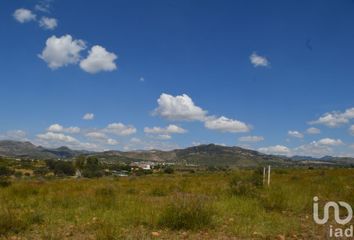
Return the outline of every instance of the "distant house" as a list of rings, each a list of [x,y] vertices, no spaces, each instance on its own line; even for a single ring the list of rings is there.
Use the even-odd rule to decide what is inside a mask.
[[[138,169],[147,170],[152,170],[155,164],[152,162],[134,162],[130,164],[131,170],[140,170]]]
[[[119,171],[113,170],[112,173],[113,176],[124,177],[128,176],[129,174],[129,172],[125,170],[121,170]]]

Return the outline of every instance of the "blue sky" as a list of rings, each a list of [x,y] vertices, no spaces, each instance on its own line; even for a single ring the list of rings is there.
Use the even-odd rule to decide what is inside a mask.
[[[51,147],[66,145],[73,148],[97,150],[112,149],[128,150],[137,149],[170,149],[208,143],[236,145],[276,154],[321,156],[325,155],[354,156],[354,78],[353,56],[354,52],[354,2],[349,0],[337,1],[207,1],[167,1],[127,1],[105,0],[99,1],[39,0],[4,0],[0,8],[0,28],[1,64],[0,79],[1,86],[0,103],[0,139],[29,140],[36,144]]]

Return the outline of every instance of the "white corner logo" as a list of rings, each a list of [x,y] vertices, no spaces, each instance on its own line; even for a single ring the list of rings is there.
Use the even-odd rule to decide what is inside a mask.
[[[337,223],[343,225],[347,224],[348,223],[352,220],[353,215],[353,211],[351,207],[348,203],[342,201],[336,202],[331,201],[326,203],[324,207],[323,213],[323,217],[321,220],[319,217],[319,213],[318,198],[317,196],[313,198],[314,202],[313,207],[313,217],[315,222],[322,225],[327,223],[329,219],[329,212],[330,208],[333,208],[334,212],[334,217]],[[345,208],[347,211],[348,215],[344,219],[340,218],[340,206]]]
[[[334,218],[337,224],[344,225],[350,223],[353,217],[353,212],[352,208],[348,203],[341,201],[337,202],[331,201],[326,203],[323,209],[323,218],[319,218],[319,205],[318,203],[319,199],[316,195],[313,199],[314,203],[313,204],[313,217],[314,221],[318,224],[323,225],[327,223],[329,219],[330,209],[333,208],[334,214]],[[338,238],[347,237],[353,237],[353,225],[351,225],[347,228],[348,227],[342,228],[337,228],[330,224],[329,229],[329,236]],[[347,215],[340,209],[341,207],[346,210]],[[341,216],[345,216],[342,219]],[[339,214],[342,212],[344,214]]]

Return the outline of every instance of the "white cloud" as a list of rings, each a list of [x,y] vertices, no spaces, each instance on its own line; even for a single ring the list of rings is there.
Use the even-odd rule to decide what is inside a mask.
[[[97,141],[103,144],[113,145],[117,145],[120,143],[117,140],[110,138],[104,133],[99,131],[95,131],[93,132],[89,132],[85,134],[86,137],[95,141]]]
[[[158,103],[158,108],[155,109],[154,113],[164,118],[171,120],[193,121],[196,120],[203,121],[206,117],[207,111],[205,111],[201,108],[195,105],[192,99],[186,94],[174,96],[167,94],[163,93],[157,101]]]
[[[95,139],[107,139],[107,138],[106,134],[105,134],[101,132],[95,131],[97,132],[90,132],[86,134],[86,138],[87,137]]]
[[[55,69],[72,64],[76,64],[81,59],[80,52],[86,48],[84,41],[80,40],[73,40],[72,35],[66,35],[58,38],[55,36],[48,38],[46,42],[46,46],[43,50],[39,57],[45,61],[51,69]]]
[[[95,116],[93,113],[87,113],[81,118],[84,120],[93,120]]]
[[[317,128],[313,127],[311,127],[307,129],[306,132],[306,133],[311,134],[320,134],[321,132],[321,130]]]
[[[122,123],[112,123],[108,125],[103,131],[109,133],[117,135],[124,136],[130,135],[136,133],[136,131],[137,131],[135,127],[130,125],[125,125]]]
[[[25,141],[29,140],[27,138],[27,133],[25,131],[21,130],[10,130],[2,134],[0,134],[0,139],[9,140]]]
[[[18,9],[14,12],[13,16],[18,22],[23,23],[31,21],[34,21],[36,19],[36,15],[32,13],[32,11],[27,9],[21,8],[19,9]]]
[[[161,134],[153,137],[160,140],[170,140],[172,137],[170,135],[166,134]]]
[[[297,138],[302,138],[305,136],[303,134],[299,132],[294,130],[295,131],[289,130],[288,133],[289,136]]]
[[[57,132],[74,133],[78,133],[80,132],[80,128],[78,127],[71,127],[65,128],[61,125],[59,124],[52,124],[52,125],[48,127],[47,131],[50,132]]]
[[[354,125],[351,125],[351,127],[349,129],[351,135],[354,135]]]
[[[341,125],[349,123],[349,120],[354,118],[354,108],[350,108],[343,112],[334,111],[332,112],[323,114],[320,118],[314,121],[309,122],[309,124],[321,124],[330,127],[337,127]]]
[[[302,145],[293,149],[293,155],[310,156],[316,157],[320,157],[333,154],[334,152],[332,147],[338,146],[343,144],[343,142],[339,139],[324,138],[317,141],[312,141],[311,143]]]
[[[117,57],[114,53],[107,52],[106,49],[101,46],[97,45],[94,45],[89,52],[89,54],[86,59],[83,59],[80,63],[80,67],[85,71],[92,74],[97,73],[101,71],[112,71],[116,69],[117,67],[114,61],[118,58]]]
[[[58,23],[57,19],[54,18],[42,17],[39,22],[39,26],[43,28],[44,29],[49,30],[53,30],[57,27]]]
[[[79,141],[75,138],[68,135],[65,135],[62,133],[47,132],[47,133],[37,135],[38,139],[48,141],[64,142],[67,143],[79,143]]]
[[[288,155],[292,152],[291,151],[288,147],[281,145],[274,145],[276,146],[263,147],[258,149],[258,151],[259,151],[266,154],[284,155]]]
[[[338,139],[324,138],[318,141],[316,142],[321,145],[336,146],[341,145],[343,144],[342,140]]]
[[[327,155],[329,155],[333,153],[333,149],[327,145],[319,144],[318,142],[314,141],[308,144],[302,145],[293,149],[293,155],[308,156],[317,157],[321,157]]]
[[[266,67],[270,65],[270,63],[266,57],[261,56],[254,52],[254,53],[251,54],[250,59],[250,60],[254,67]]]
[[[45,13],[49,13],[50,11],[50,6],[51,8],[50,4],[51,0],[41,0],[43,1],[39,1],[35,6],[35,10],[38,11],[40,11]]]
[[[244,137],[240,137],[237,139],[241,142],[259,142],[264,140],[264,137],[262,136],[242,136]]]
[[[176,125],[172,124],[171,124],[164,128],[158,127],[148,128],[150,127],[145,127],[144,130],[145,133],[154,134],[180,134],[188,132],[184,129]]]
[[[110,145],[117,145],[120,143],[114,139],[109,138],[108,140],[107,138],[107,144]]]
[[[218,118],[211,117],[205,121],[205,127],[212,130],[217,130],[223,132],[230,132],[234,133],[241,132],[247,132],[251,130],[251,127],[244,123],[240,121],[227,118],[223,116],[222,116]]]

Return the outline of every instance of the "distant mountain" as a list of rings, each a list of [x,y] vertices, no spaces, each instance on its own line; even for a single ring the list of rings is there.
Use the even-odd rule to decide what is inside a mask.
[[[109,160],[117,159],[123,161],[147,161],[162,162],[181,163],[201,165],[226,166],[251,167],[266,165],[290,165],[293,163],[289,159],[281,157],[262,154],[256,151],[245,149],[238,147],[228,147],[211,144],[207,145],[203,145],[191,147],[184,149],[179,149],[168,151],[153,150],[147,151],[134,151],[130,152],[112,151],[96,154],[100,159]]]
[[[138,161],[168,162],[173,163],[181,163],[208,166],[225,166],[248,167],[252,167],[268,165],[279,166],[310,165],[337,165],[354,166],[354,158],[347,158],[326,156],[322,158],[316,158],[305,156],[295,156],[290,158],[282,156],[266,155],[253,150],[236,147],[219,146],[214,144],[202,145],[187,148],[168,151],[155,150],[143,151],[128,151],[130,152],[116,151],[94,152],[73,150],[67,147],[62,147],[54,149],[48,149],[40,146],[36,146],[29,142],[5,141],[0,141],[0,156],[4,156],[20,158],[45,159],[69,159],[82,154],[98,157],[101,161],[118,161],[128,163]]]
[[[71,158],[81,154],[89,153],[86,151],[78,151],[72,150],[67,147],[62,147],[54,149],[47,149],[40,146],[36,146],[29,142],[23,142],[6,140],[0,142],[0,156],[14,157],[21,158],[46,159]]]

